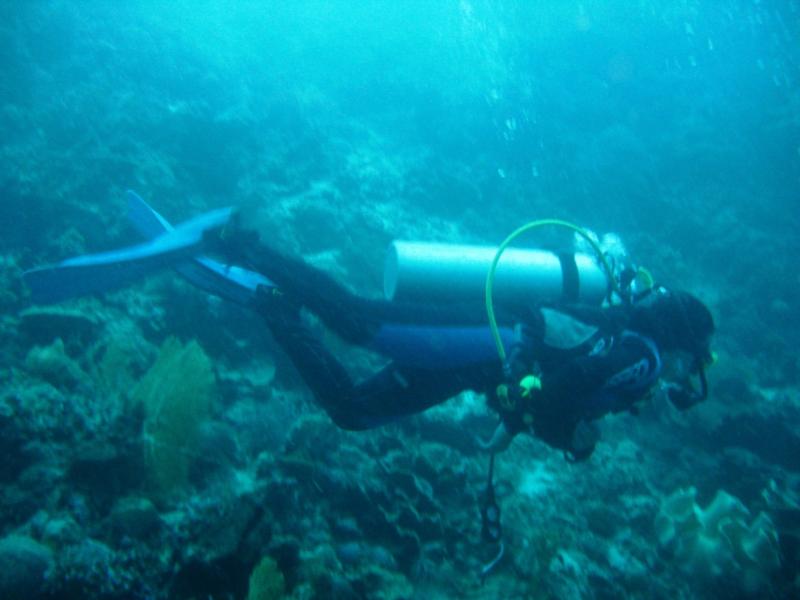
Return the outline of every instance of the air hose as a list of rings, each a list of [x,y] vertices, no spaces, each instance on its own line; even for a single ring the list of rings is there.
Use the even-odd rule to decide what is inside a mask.
[[[502,243],[495,254],[487,275],[485,287],[485,305],[490,327],[500,360],[506,367],[507,355],[500,334],[495,315],[493,301],[493,288],[496,270],[501,257],[504,252],[511,243],[524,233],[545,226],[554,226],[566,228],[576,233],[587,241],[596,254],[609,280],[611,291],[619,293],[619,287],[613,275],[612,269],[601,248],[585,229],[567,221],[556,219],[542,219],[527,223],[510,234]]]

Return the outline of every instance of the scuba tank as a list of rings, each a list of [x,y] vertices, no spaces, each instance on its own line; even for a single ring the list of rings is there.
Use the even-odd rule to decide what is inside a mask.
[[[386,257],[384,273],[384,294],[387,299],[401,301],[463,300],[483,298],[487,276],[498,251],[497,247],[402,241],[393,241],[390,246]],[[508,248],[503,254],[494,271],[495,291],[498,301],[509,304],[523,304],[535,299],[548,302],[561,300],[599,305],[608,294],[611,285],[606,274],[593,255],[586,253],[557,253],[536,249]]]

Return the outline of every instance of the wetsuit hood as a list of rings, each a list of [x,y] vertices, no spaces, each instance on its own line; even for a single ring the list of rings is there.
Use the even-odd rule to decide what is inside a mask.
[[[706,305],[690,293],[678,290],[672,291],[662,288],[657,288],[633,306],[629,325],[630,329],[637,331],[653,339],[661,351],[683,350],[689,352],[698,360],[704,362],[710,357],[709,342],[715,328],[713,317]]]

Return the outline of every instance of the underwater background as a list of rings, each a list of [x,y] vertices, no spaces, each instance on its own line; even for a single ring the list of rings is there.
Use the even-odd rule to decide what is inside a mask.
[[[5,0],[0,12],[0,598],[250,598],[800,598],[800,309],[800,242],[800,3],[795,0],[685,0],[195,1]],[[311,395],[256,316],[193,288],[169,271],[111,294],[35,307],[20,277],[24,269],[138,242],[126,219],[125,189],[135,190],[173,223],[221,206],[243,206],[266,241],[325,270],[360,294],[380,296],[384,253],[391,239],[493,244],[530,219],[557,217],[621,237],[630,255],[666,284],[693,291],[712,307],[718,327],[708,401],[682,414],[656,396],[638,414],[604,418],[602,440],[589,462],[572,464],[538,440],[520,437],[498,460],[496,475],[505,532],[506,555],[483,582],[480,570],[496,553],[481,543],[479,509],[489,459],[475,441],[489,436],[496,421],[479,396],[463,394],[438,408],[371,432],[340,431],[312,402]],[[382,363],[328,335],[328,342],[358,377]],[[548,234],[531,234],[529,244],[552,242]]]

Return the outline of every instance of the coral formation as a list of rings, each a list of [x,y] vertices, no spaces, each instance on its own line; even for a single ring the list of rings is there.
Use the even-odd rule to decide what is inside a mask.
[[[66,353],[63,341],[58,337],[52,344],[46,347],[33,347],[28,353],[25,360],[25,367],[32,374],[48,382],[57,388],[62,387],[68,389],[73,389],[81,383],[86,377],[79,365]]]
[[[712,579],[735,578],[747,592],[753,593],[764,587],[769,582],[769,578],[780,566],[780,559],[777,532],[770,518],[763,511],[752,519],[749,511],[741,501],[721,489],[704,509],[696,503],[697,490],[693,487],[677,490],[663,501],[655,523],[659,545],[677,560],[681,568],[695,575]]]
[[[0,597],[9,600],[27,600],[41,596],[45,588],[46,575],[53,565],[53,554],[51,550],[42,544],[28,537],[19,535],[11,535],[0,540]]]
[[[145,412],[143,439],[146,463],[156,489],[161,492],[169,492],[180,488],[186,484],[190,467],[199,438],[200,426],[209,416],[215,393],[215,377],[208,357],[195,340],[184,345],[174,338],[169,338],[163,343],[156,361],[140,381],[133,393],[134,403],[141,403]]]
[[[284,578],[273,558],[266,556],[255,566],[250,576],[247,600],[278,600],[284,596],[285,583]]]

